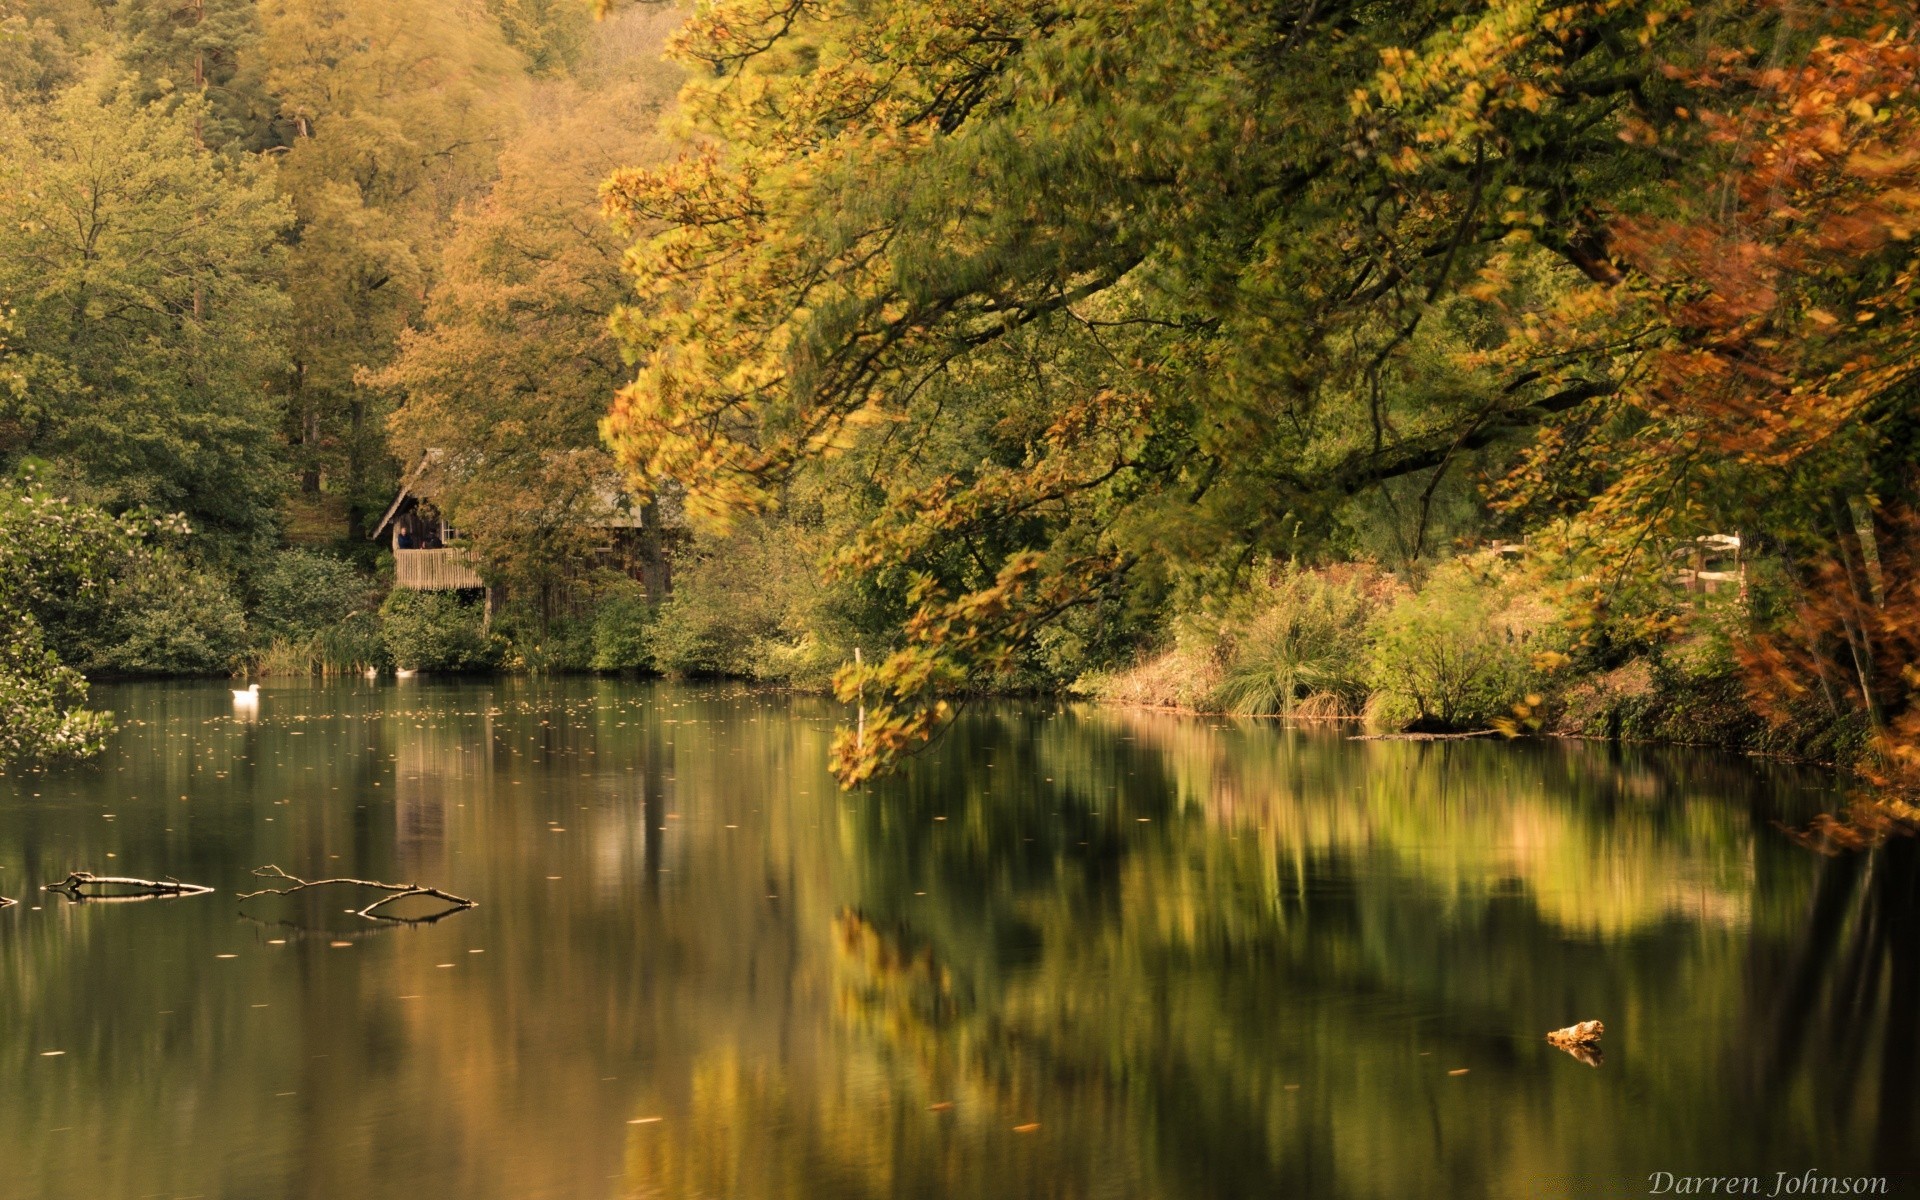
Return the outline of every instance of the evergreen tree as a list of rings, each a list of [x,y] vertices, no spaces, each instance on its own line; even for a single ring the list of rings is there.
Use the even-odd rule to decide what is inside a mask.
[[[203,141],[216,148],[236,139],[257,149],[265,130],[261,118],[262,100],[252,92],[241,72],[241,59],[260,36],[255,0],[123,0],[117,9],[126,65],[141,78],[143,100],[172,95],[193,95],[206,100],[197,129]]]

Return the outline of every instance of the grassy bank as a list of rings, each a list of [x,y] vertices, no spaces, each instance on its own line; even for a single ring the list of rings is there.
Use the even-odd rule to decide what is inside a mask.
[[[1373,732],[1458,732],[1485,730],[1689,744],[1845,763],[1857,758],[1867,742],[1866,722],[1852,711],[1826,709],[1812,698],[1765,716],[1754,702],[1742,656],[1743,632],[1757,626],[1764,601],[1744,587],[1713,596],[1679,592],[1657,599],[1671,611],[1652,621],[1644,610],[1608,623],[1577,611],[1523,565],[1491,554],[1451,559],[1413,581],[1361,563],[1316,570],[1274,566],[1224,601],[1205,602],[1173,618],[1161,645],[1126,669],[1088,674],[1074,689],[1102,701],[1208,713],[1354,721]]]

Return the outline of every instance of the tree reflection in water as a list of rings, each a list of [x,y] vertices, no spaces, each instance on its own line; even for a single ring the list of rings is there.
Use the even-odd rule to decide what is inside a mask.
[[[222,688],[126,687],[107,698],[130,722],[105,763],[51,777],[0,780],[0,881],[56,878],[71,861],[114,862],[244,890],[263,861],[309,876],[428,880],[483,903],[459,918],[362,937],[311,936],[240,920],[228,904],[13,907],[0,922],[0,1155],[27,1194],[549,1197],[1362,1197],[1644,1194],[1646,1175],[1895,1170],[1915,1133],[1911,843],[1844,860],[1811,856],[1774,827],[1832,805],[1819,778],[1701,755],[1566,744],[1377,744],[1259,724],[1035,706],[981,709],[903,776],[853,796],[836,792],[823,770],[835,710],[811,699],[577,679],[452,685],[428,680],[405,689],[343,684],[284,690],[257,724],[232,723]],[[1597,1016],[1607,1024],[1605,1065],[1591,1070],[1543,1041],[1545,1031]],[[367,924],[318,902],[298,923],[324,933]]]
[[[1874,1168],[1881,1173],[1898,1174],[1920,1170],[1920,1144],[1916,1141],[1916,1080],[1920,1077],[1920,842],[1897,837],[1871,850],[1841,851],[1823,859],[1802,926],[1778,972],[1758,969],[1766,985],[1754,988],[1753,1020],[1767,1052],[1759,1059],[1756,1085],[1771,1095],[1787,1090],[1809,1057],[1832,1063],[1832,1069],[1813,1073],[1821,1084],[1818,1102],[1826,1111],[1850,1116],[1873,1129]]]

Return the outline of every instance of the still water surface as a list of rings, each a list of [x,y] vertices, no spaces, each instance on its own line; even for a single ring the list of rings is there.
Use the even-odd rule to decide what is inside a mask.
[[[1915,1194],[1911,936],[1887,938],[1913,864],[1881,856],[1837,867],[1792,845],[1771,823],[1834,805],[1825,780],[1702,755],[1571,744],[1366,743],[1256,724],[1036,705],[977,712],[902,779],[844,796],[823,770],[837,709],[820,701],[723,689],[579,680],[268,685],[256,719],[239,718],[217,684],[98,688],[125,726],[98,763],[0,778],[0,892],[22,901],[0,915],[0,1196],[503,1200],[639,1197],[1498,1197],[1647,1195],[1649,1174],[1886,1174],[1892,1195]],[[235,902],[252,868],[270,862],[307,877],[342,875],[437,884],[481,904],[429,925],[382,926],[348,914],[352,899]],[[221,889],[212,896],[129,903],[70,902],[37,889],[73,869],[180,878]],[[1607,1023],[1604,1064],[1590,1067],[1542,1042],[1545,1030],[1596,1016]]]

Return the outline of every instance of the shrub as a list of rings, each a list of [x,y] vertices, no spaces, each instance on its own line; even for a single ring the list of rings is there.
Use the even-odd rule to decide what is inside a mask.
[[[684,588],[676,592],[661,605],[647,639],[653,661],[663,672],[679,675],[747,675],[750,670],[750,651],[759,633],[756,614],[738,611],[708,596]]]
[[[593,624],[591,665],[593,669],[605,671],[653,669],[654,663],[651,640],[654,611],[642,589],[637,586],[620,586],[606,597],[595,613]]]
[[[593,625],[590,620],[564,616],[543,619],[528,610],[511,610],[496,620],[495,629],[505,643],[506,665],[512,669],[536,672],[559,671],[583,671],[590,668],[593,655]]]
[[[314,675],[359,674],[368,669],[390,665],[391,657],[381,639],[381,620],[376,612],[359,612],[324,627],[305,637],[277,637],[256,654],[252,667],[254,673],[264,675]]]
[[[332,556],[303,549],[290,549],[277,552],[254,581],[254,624],[261,633],[274,638],[305,639],[338,622],[364,606],[368,597],[368,581],[348,563]]]
[[[88,688],[84,678],[45,648],[39,627],[22,611],[0,608],[0,632],[6,636],[0,642],[0,765],[14,760],[88,756],[100,751],[113,727],[112,714],[85,709]]]
[[[655,667],[664,673],[688,675],[727,675],[791,681],[796,673],[807,670],[816,652],[808,648],[806,631],[819,625],[821,590],[818,567],[798,530],[752,521],[678,563],[673,593],[658,607],[648,641]],[[845,656],[830,654],[835,666]]]
[[[395,589],[381,606],[379,637],[394,665],[401,669],[451,671],[491,669],[499,663],[502,644],[484,630],[482,613],[476,605],[465,603],[454,593]]]
[[[207,571],[196,570],[174,554],[156,553],[114,584],[109,593],[108,617],[100,650],[91,658],[92,669],[125,674],[204,674],[229,672],[242,661],[251,641],[245,614],[226,580]]]
[[[1552,616],[1539,602],[1511,601],[1499,573],[1473,560],[1456,560],[1437,569],[1422,588],[1401,598],[1378,621],[1370,663],[1375,694],[1367,715],[1375,724],[1451,729],[1480,728],[1509,715],[1535,681],[1534,656],[1553,647],[1545,634]]]

